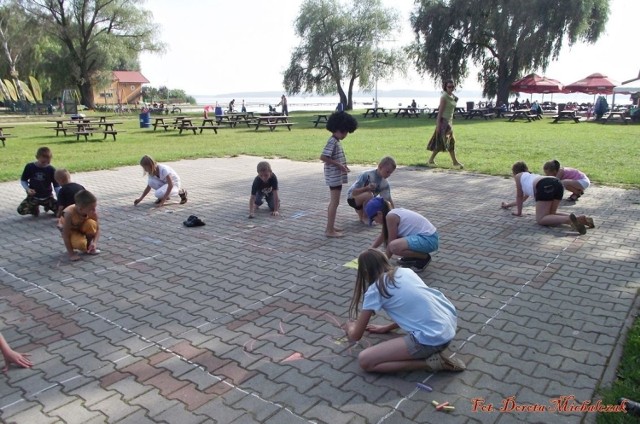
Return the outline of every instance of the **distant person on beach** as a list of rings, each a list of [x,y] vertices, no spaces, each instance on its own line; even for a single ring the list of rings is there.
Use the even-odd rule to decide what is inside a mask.
[[[463,164],[458,161],[455,151],[455,140],[452,127],[453,117],[458,99],[458,97],[453,94],[454,86],[453,80],[449,79],[444,81],[443,86],[443,92],[441,96],[436,121],[436,128],[427,146],[427,150],[433,152],[427,162],[427,166],[435,166],[435,156],[440,152],[448,151],[451,157],[454,166],[462,170]]]
[[[391,204],[379,196],[366,203],[365,213],[369,217],[370,223],[375,222],[381,225],[381,232],[370,247],[377,248],[384,243],[386,256],[391,259],[393,255],[401,256],[397,263],[404,267],[408,267],[418,272],[422,271],[428,266],[432,259],[430,253],[435,252],[439,247],[439,235],[436,228],[427,218],[416,212],[402,208],[392,208]]]
[[[414,98],[411,103],[410,107],[414,112],[417,108],[417,104]]]
[[[2,372],[7,372],[11,364],[14,364],[20,367],[25,368],[29,368],[33,366],[33,364],[29,358],[30,354],[17,352],[12,349],[0,332],[0,350],[4,358],[5,365],[2,369]]]
[[[55,179],[55,168],[51,165],[52,153],[48,147],[40,147],[35,154],[36,161],[28,163],[25,167],[21,176],[20,182],[28,197],[23,200],[17,208],[17,212],[21,215],[28,215],[39,216],[40,210],[40,206],[43,206],[45,212],[52,211],[55,215],[57,212],[57,202],[53,192],[59,192],[60,186]]]
[[[347,173],[350,172],[342,146],[341,141],[345,139],[349,133],[353,133],[357,129],[358,125],[356,119],[346,112],[335,112],[327,119],[326,129],[332,134],[327,143],[320,157],[321,161],[324,162],[324,173],[325,181],[330,190],[330,201],[327,210],[327,222],[325,233],[326,237],[343,237],[342,229],[335,227],[335,222],[342,189],[342,185],[348,182]]]
[[[571,201],[575,201],[583,195],[585,190],[590,186],[590,180],[583,172],[577,169],[565,167],[561,167],[559,162],[556,160],[551,160],[544,164],[543,168],[545,175],[558,178],[562,183],[563,187],[572,193],[568,199]]]
[[[288,108],[287,99],[285,95],[283,94],[280,101],[276,106],[282,106],[282,115],[288,116]]]
[[[77,183],[71,182],[71,176],[67,169],[57,169],[54,174],[55,179],[60,186],[60,190],[58,192],[57,203],[58,207],[56,215],[59,219],[62,215],[65,208],[75,203],[75,194],[82,190],[86,190],[83,186]]]
[[[228,107],[228,111],[229,113],[233,113],[234,112],[235,104],[235,99],[232,99],[229,104]]]
[[[83,189],[74,196],[75,203],[69,206],[65,209],[61,218],[62,224],[62,236],[70,261],[77,261],[81,257],[75,252],[78,251],[92,255],[100,253],[96,246],[100,235],[97,212],[97,199],[93,194]]]
[[[246,113],[247,111],[245,103],[245,101],[246,100],[242,99],[241,110],[242,113]]]
[[[276,176],[272,171],[270,164],[266,161],[260,161],[257,166],[257,175],[254,179],[251,190],[251,194],[249,204],[249,218],[254,218],[256,209],[258,208],[266,201],[272,216],[278,216],[280,204],[278,186],[278,180]]]
[[[364,209],[369,201],[375,197],[380,196],[393,205],[390,187],[387,178],[393,173],[396,168],[396,162],[392,157],[388,156],[380,161],[376,169],[369,170],[362,173],[349,189],[347,193],[347,201],[350,206],[355,209],[360,221],[366,225],[368,220],[364,213]]]
[[[148,175],[147,185],[141,196],[134,201],[134,205],[138,205],[150,191],[151,189],[155,189],[155,195],[157,199],[155,203],[158,207],[162,206],[171,196],[179,195],[181,204],[187,203],[187,191],[181,188],[181,181],[176,171],[167,165],[157,163],[152,157],[146,155],[141,158],[140,163],[144,171],[144,175]]]
[[[586,227],[594,228],[594,220],[583,215],[577,216],[573,213],[569,214],[559,213],[557,211],[564,192],[563,186],[559,179],[555,177],[538,175],[530,173],[525,162],[516,162],[512,167],[512,173],[516,187],[516,201],[512,202],[502,202],[501,207],[507,209],[516,206],[517,210],[511,214],[520,217],[522,214],[523,203],[530,197],[534,197],[536,204],[536,221],[539,225],[548,226],[553,226],[565,224],[569,225],[581,235],[587,234]]]
[[[441,371],[460,372],[466,369],[465,363],[459,358],[448,356],[442,353],[449,345],[457,330],[457,312],[455,306],[438,290],[428,287],[422,279],[411,270],[393,267],[383,253],[373,248],[359,254],[357,273],[353,297],[349,309],[349,320],[343,327],[350,342],[359,341],[366,331],[377,334],[387,334],[396,329],[402,329],[406,335],[388,338],[374,346],[367,347],[359,353],[358,360],[360,367],[367,372],[387,373],[420,370],[432,372]],[[381,310],[394,322],[384,325],[374,325],[369,322]]]

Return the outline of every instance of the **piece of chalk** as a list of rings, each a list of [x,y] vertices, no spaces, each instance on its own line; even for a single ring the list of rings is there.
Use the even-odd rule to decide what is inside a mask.
[[[435,407],[437,407],[439,403],[435,400],[433,400],[432,403]]]
[[[449,402],[443,402],[445,403],[438,404],[436,407],[437,410],[441,410],[445,407],[449,405]]]
[[[419,383],[416,384],[418,388],[426,391],[431,392],[433,391],[433,388],[425,384]]]
[[[453,406],[446,406],[442,407],[442,410],[447,411],[451,411],[455,410],[455,407]]]

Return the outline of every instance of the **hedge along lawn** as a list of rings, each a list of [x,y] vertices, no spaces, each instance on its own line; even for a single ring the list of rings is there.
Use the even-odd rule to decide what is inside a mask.
[[[290,119],[297,124],[289,131],[281,127],[272,132],[266,129],[255,130],[242,125],[237,128],[221,128],[216,135],[211,130],[195,135],[191,132],[168,131],[139,128],[138,116],[108,118],[124,123],[115,127],[122,132],[113,143],[111,135],[104,141],[98,132],[86,142],[71,135],[56,137],[53,130],[43,128],[51,125],[52,116],[21,118],[17,119],[3,118],[5,125],[16,125],[10,132],[16,136],[6,139],[7,148],[0,148],[0,181],[18,180],[25,164],[33,159],[38,146],[49,146],[53,152],[53,166],[68,168],[72,173],[138,164],[141,155],[148,154],[162,162],[196,158],[247,155],[286,158],[299,161],[317,161],[330,133],[323,128],[314,128],[311,121],[318,112],[293,112]],[[502,118],[493,120],[475,119],[454,119],[458,157],[468,171],[510,177],[511,164],[519,160],[525,160],[533,172],[541,173],[543,162],[555,158],[565,165],[583,170],[597,184],[640,188],[640,170],[636,163],[640,153],[640,125],[630,124],[582,122],[578,124],[567,122],[552,124],[550,118],[531,122],[522,121],[510,122]],[[375,164],[385,155],[392,155],[400,166],[425,166],[427,158],[426,144],[435,127],[435,120],[426,118],[362,118],[362,111],[354,111],[353,115],[358,119],[359,129],[343,141],[348,164]],[[439,168],[451,168],[450,156],[445,151],[435,158]],[[195,125],[199,124],[199,114],[193,116]]]

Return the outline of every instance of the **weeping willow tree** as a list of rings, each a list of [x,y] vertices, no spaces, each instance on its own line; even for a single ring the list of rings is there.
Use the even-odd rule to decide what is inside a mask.
[[[302,42],[292,52],[289,68],[284,73],[283,85],[289,94],[307,93],[330,94],[338,94],[341,101],[349,111],[353,106],[353,92],[356,82],[360,89],[370,90],[374,87],[376,79],[382,79],[404,69],[404,56],[402,52],[381,48],[384,41],[390,39],[398,29],[396,12],[381,6],[380,0],[354,0],[350,6],[336,0],[307,0],[302,5],[295,23],[295,32]]]
[[[507,103],[511,84],[524,74],[540,69],[544,71],[552,60],[557,59],[564,44],[572,45],[578,42],[594,43],[603,31],[609,14],[609,0],[582,0],[578,1],[552,0],[519,1],[509,0],[491,0],[479,2],[474,0],[420,0],[411,18],[411,24],[416,36],[415,41],[409,48],[409,52],[419,71],[441,81],[450,77],[459,82],[468,76],[470,63],[480,68],[477,78],[483,87],[483,95],[489,98],[497,97],[498,102]]]

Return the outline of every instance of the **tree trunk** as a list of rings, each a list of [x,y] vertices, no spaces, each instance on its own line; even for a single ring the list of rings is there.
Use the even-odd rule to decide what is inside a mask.
[[[90,109],[95,109],[95,103],[93,89],[93,84],[86,79],[83,84],[78,84],[78,88],[81,96],[81,103],[85,106]]]

